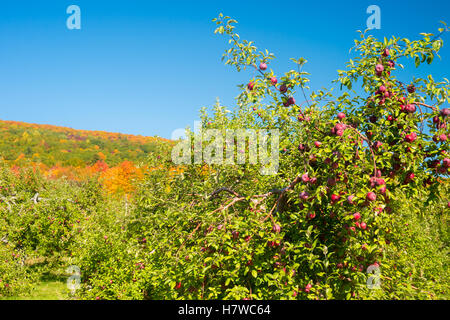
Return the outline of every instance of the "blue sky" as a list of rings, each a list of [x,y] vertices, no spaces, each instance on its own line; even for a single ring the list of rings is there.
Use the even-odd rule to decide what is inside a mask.
[[[0,5],[0,119],[66,126],[78,129],[99,130],[164,137],[169,138],[173,130],[193,125],[201,107],[213,105],[217,96],[226,106],[232,106],[238,93],[237,84],[246,83],[253,74],[251,70],[239,73],[221,62],[220,58],[227,45],[226,38],[212,34],[215,26],[211,21],[220,12],[233,17],[239,22],[237,31],[243,39],[253,40],[260,49],[267,49],[275,54],[276,60],[269,65],[280,74],[294,67],[288,59],[303,57],[309,61],[304,70],[311,73],[311,87],[316,88],[327,87],[349,58],[348,51],[357,35],[356,30],[365,30],[367,17],[366,8],[373,3],[381,7],[381,30],[371,30],[372,34],[379,38],[394,35],[416,39],[420,32],[436,32],[441,19],[450,24],[450,0],[417,1],[413,0],[389,1],[239,1],[77,1],[73,0],[37,1],[1,0]],[[450,34],[445,34],[441,53],[442,60],[418,70],[409,69],[400,77],[407,82],[413,74],[433,74],[436,80],[450,75]],[[81,9],[81,30],[68,30],[66,26],[66,7],[76,3]]]

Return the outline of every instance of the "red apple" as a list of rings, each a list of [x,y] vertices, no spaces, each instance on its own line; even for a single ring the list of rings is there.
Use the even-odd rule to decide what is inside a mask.
[[[337,116],[339,120],[343,120],[346,116],[343,112],[339,112]]]
[[[339,200],[340,198],[340,196],[335,194],[332,194],[331,197],[332,202],[335,202]]]
[[[381,73],[384,69],[383,65],[381,64],[377,64],[375,68],[375,69],[377,73]]]
[[[281,230],[281,229],[280,225],[276,224],[274,224],[272,229],[275,233],[279,233]]]
[[[376,194],[373,192],[368,192],[366,198],[367,200],[371,201],[375,201],[376,199]]]
[[[353,202],[353,198],[356,196],[353,195],[349,195],[347,198],[348,203],[351,204],[355,204]]]
[[[309,173],[304,173],[306,174],[303,174],[301,178],[304,183],[306,183],[310,181],[308,174]]]

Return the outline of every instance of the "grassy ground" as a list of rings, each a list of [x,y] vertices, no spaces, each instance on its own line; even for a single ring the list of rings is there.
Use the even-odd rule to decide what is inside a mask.
[[[33,261],[28,263],[32,266],[31,267],[36,269],[35,271],[42,275],[30,293],[17,296],[12,296],[4,299],[9,300],[62,300],[69,299],[69,292],[67,289],[67,275],[63,274],[65,269],[61,266],[57,267],[53,266],[49,267],[45,261]]]
[[[65,283],[58,280],[45,280],[38,283],[30,294],[21,296],[17,296],[9,297],[8,300],[64,300],[67,296]]]
[[[68,293],[66,283],[66,279],[51,274],[49,275],[44,275],[29,294],[22,295],[18,296],[14,296],[6,298],[6,300],[63,300],[68,299]]]

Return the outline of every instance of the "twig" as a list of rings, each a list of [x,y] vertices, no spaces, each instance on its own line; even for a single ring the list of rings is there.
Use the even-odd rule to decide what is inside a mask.
[[[229,193],[237,197],[243,197],[233,190],[226,187],[222,187],[216,190],[208,196],[210,197],[208,198],[214,198],[216,196],[220,193],[224,191]]]

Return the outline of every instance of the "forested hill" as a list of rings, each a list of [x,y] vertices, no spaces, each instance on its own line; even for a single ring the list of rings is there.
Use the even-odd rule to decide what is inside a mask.
[[[110,166],[114,166],[124,161],[130,161],[134,163],[145,161],[150,153],[155,152],[159,143],[170,141],[162,138],[98,131],[80,130],[64,127],[0,120],[0,158],[18,165],[22,163],[39,163],[48,166],[71,166],[82,167],[91,165],[101,160]]]

